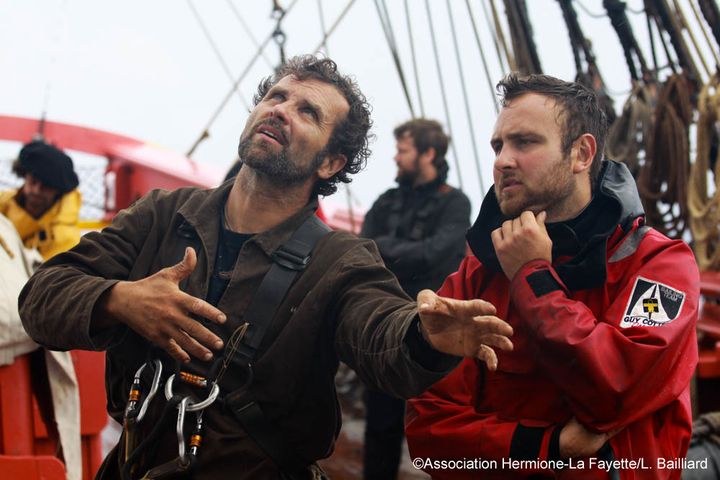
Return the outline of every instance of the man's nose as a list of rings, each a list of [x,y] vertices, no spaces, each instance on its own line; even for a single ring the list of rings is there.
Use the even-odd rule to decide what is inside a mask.
[[[503,146],[496,154],[494,165],[494,169],[502,170],[516,167],[516,163],[514,155],[511,149],[507,147]]]
[[[279,103],[273,106],[271,112],[271,116],[275,117],[284,123],[288,123],[289,117],[287,110],[288,107],[286,102],[282,102],[284,103]]]

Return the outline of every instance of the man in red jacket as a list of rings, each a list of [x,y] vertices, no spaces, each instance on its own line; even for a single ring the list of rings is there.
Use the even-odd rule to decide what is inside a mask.
[[[495,153],[494,188],[485,198],[479,215],[467,238],[474,255],[465,258],[458,271],[447,279],[439,294],[457,299],[481,298],[495,305],[497,314],[514,327],[514,351],[498,353],[498,370],[493,372],[474,360],[466,360],[449,375],[409,403],[405,428],[414,464],[436,478],[680,478],[691,431],[689,383],[697,361],[695,326],[698,311],[699,277],[693,255],[685,242],[669,239],[646,225],[635,183],[626,167],[601,156],[608,126],[595,94],[580,85],[541,75],[522,77],[512,74],[498,84],[504,102],[490,143]]]

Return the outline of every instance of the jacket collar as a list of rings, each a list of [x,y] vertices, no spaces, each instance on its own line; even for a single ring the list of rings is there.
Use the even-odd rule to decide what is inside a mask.
[[[207,249],[208,258],[214,258],[217,247],[220,225],[221,213],[234,182],[234,178],[225,182],[217,188],[209,190],[199,190],[189,197],[177,211],[181,219],[177,226],[178,230],[194,230],[200,238]],[[278,225],[264,232],[259,232],[249,239],[247,243],[254,242],[269,256],[280,246],[287,241],[295,230],[318,209],[318,201],[315,196],[301,210]]]
[[[553,263],[558,274],[568,288],[572,291],[598,287],[604,283],[606,278],[606,254],[608,238],[614,233],[619,225],[626,233],[631,229],[636,218],[645,215],[642,206],[635,183],[628,169],[624,164],[607,159],[603,165],[593,198],[589,205],[575,218],[562,222],[547,224],[548,232],[553,243]],[[491,232],[501,226],[503,222],[511,218],[501,214],[493,187],[483,201],[479,215],[467,235],[469,245],[475,256],[489,269],[496,272],[502,272],[490,236]]]

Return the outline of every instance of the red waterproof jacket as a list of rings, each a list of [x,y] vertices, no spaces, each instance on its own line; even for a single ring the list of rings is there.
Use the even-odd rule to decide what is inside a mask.
[[[547,226],[554,243],[552,264],[539,260],[528,262],[510,282],[498,267],[494,252],[488,254],[489,231],[501,220],[487,213],[498,207],[492,192],[485,201],[478,221],[467,237],[476,256],[466,257],[459,270],[447,279],[439,294],[460,299],[481,298],[497,306],[497,315],[514,326],[514,352],[499,352],[499,368],[491,373],[483,364],[466,358],[451,374],[408,403],[406,430],[412,458],[434,478],[524,478],[534,475],[562,478],[680,478],[681,460],[687,452],[691,431],[689,383],[697,361],[695,326],[698,311],[699,281],[693,254],[684,242],[671,240],[656,231],[643,226],[636,191],[625,166],[607,161],[600,186],[585,213],[593,219],[573,223],[577,255],[562,255],[562,244],[568,239],[558,229]],[[605,432],[621,429],[597,458],[580,460],[561,470],[548,469],[540,460],[558,458],[557,445],[560,429],[573,416],[592,431]],[[613,217],[615,225],[607,234],[602,232]],[[509,458],[532,462],[510,464]]]

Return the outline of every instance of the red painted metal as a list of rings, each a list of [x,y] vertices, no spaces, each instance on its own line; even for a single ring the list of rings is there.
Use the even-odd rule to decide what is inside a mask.
[[[211,187],[221,183],[224,174],[214,166],[199,165],[189,158],[164,148],[133,138],[86,127],[51,121],[45,121],[43,131],[45,139],[61,148],[93,154],[106,157],[109,161],[105,179],[109,194],[106,203],[107,218],[111,217],[120,210],[129,206],[133,201],[155,188],[174,189],[185,186]],[[40,128],[40,120],[13,116],[0,115],[0,139],[22,142],[30,141]]]
[[[0,455],[0,470],[3,479],[22,480],[62,480],[66,479],[64,466],[60,460],[52,456],[14,456]]]

